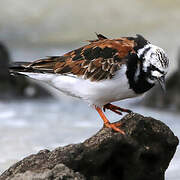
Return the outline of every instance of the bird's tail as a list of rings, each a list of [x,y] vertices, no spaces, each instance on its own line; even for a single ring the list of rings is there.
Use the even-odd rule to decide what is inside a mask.
[[[47,57],[46,59],[42,59],[32,62],[15,62],[10,65],[9,70],[11,74],[22,74],[26,72],[29,73],[53,73],[54,71],[55,64],[59,61],[63,60],[62,59],[61,56],[57,56],[59,57]]]
[[[27,62],[12,62],[14,63],[10,63],[9,67],[9,71],[10,75],[26,75],[22,73],[26,72],[32,72],[34,71],[30,68],[28,68],[28,65],[31,63]]]

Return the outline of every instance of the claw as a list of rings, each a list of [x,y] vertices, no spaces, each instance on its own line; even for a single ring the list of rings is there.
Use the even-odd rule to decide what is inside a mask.
[[[121,125],[116,124],[118,125],[115,124],[117,123],[105,123],[104,125],[109,128],[113,129],[115,131],[119,132],[124,135],[125,135],[125,132],[119,128],[117,127]]]
[[[96,111],[97,111],[104,122],[104,125],[109,128],[113,129],[113,130],[118,132],[124,135],[125,135],[125,132],[119,128],[121,125],[121,123],[120,122],[114,123],[110,123],[108,119],[106,117],[103,112],[99,107],[95,106]]]

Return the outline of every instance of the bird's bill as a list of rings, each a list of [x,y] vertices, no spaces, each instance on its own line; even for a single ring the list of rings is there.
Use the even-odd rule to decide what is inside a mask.
[[[159,78],[157,78],[157,79],[161,87],[161,88],[165,94],[166,90],[165,77],[163,76]]]

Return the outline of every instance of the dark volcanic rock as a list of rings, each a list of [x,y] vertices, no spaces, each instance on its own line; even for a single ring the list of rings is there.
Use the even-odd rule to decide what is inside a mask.
[[[10,57],[8,52],[7,47],[5,47],[1,42],[0,45],[0,69],[1,67],[0,72],[0,82],[6,80],[10,79],[9,78],[8,65],[10,61]]]
[[[10,96],[12,100],[12,98],[19,99],[25,99],[23,98],[29,99],[33,99],[45,97],[48,98],[52,97],[51,93],[43,87],[37,83],[39,82],[37,81],[32,81],[28,78],[22,75],[18,75],[14,76],[11,75],[10,77],[10,81],[9,82],[11,87],[11,91]]]
[[[7,96],[10,92],[10,86],[11,88],[10,81],[10,77],[8,69],[8,65],[10,61],[10,56],[8,52],[8,50],[5,45],[4,46],[1,42],[0,45],[0,99],[2,99],[2,98]]]
[[[164,174],[176,150],[178,143],[178,139],[168,127],[164,123],[149,117],[144,117],[138,114],[130,113],[132,114],[127,115],[121,120],[122,124],[122,129],[125,131],[126,135],[121,135],[120,133],[114,132],[108,128],[103,128],[95,135],[88,139],[84,142],[79,144],[74,144],[63,147],[60,147],[52,151],[46,150],[41,151],[37,154],[29,156],[15,164],[6,171],[0,176],[0,180],[22,180],[25,176],[27,180],[50,180],[71,179],[106,180],[164,180]]]
[[[51,97],[51,94],[45,89],[38,84],[38,83],[30,81],[25,77],[23,76],[10,76],[8,68],[9,68],[10,61],[11,62],[9,53],[7,48],[1,42],[0,45],[0,99],[3,100],[7,100],[10,98],[19,98],[17,99],[24,98],[40,98],[45,96],[46,97]]]
[[[160,87],[156,86],[147,96],[142,103],[147,106],[151,107],[168,108],[175,110],[180,111],[180,53],[179,51],[178,61],[179,65],[177,71],[170,76],[167,80],[166,85],[167,91],[164,95]]]

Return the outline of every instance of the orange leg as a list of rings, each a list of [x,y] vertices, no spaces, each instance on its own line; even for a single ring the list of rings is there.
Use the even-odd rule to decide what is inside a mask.
[[[95,107],[95,108],[101,117],[104,122],[104,125],[109,128],[113,129],[115,131],[119,132],[124,135],[125,135],[125,132],[122,130],[118,128],[121,124],[122,123],[110,123],[109,121],[104,114],[101,109],[102,108],[100,108],[96,106]]]
[[[128,109],[123,108],[113,105],[109,103],[103,106],[104,113],[106,109],[108,109],[120,115],[122,115],[122,112],[131,113],[132,111]]]

